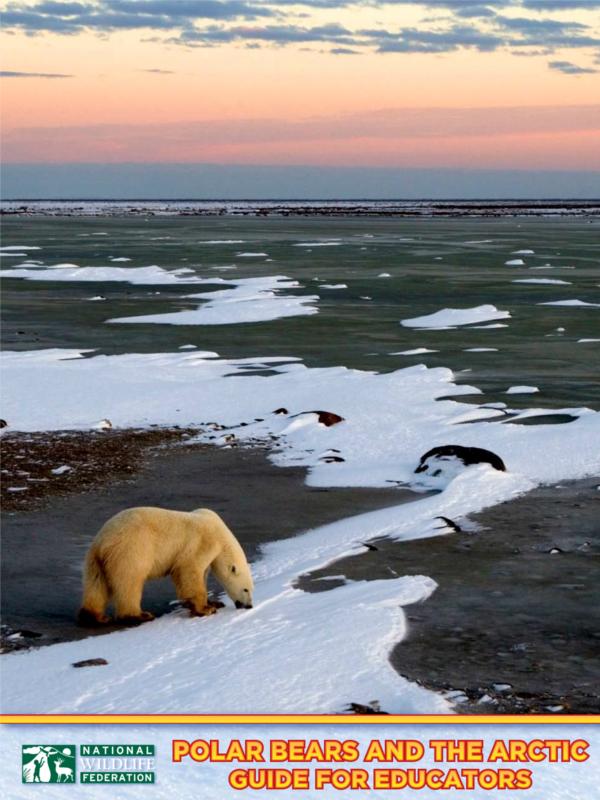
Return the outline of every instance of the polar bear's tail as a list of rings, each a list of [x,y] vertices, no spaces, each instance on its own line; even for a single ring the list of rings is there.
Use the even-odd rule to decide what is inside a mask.
[[[110,595],[109,587],[104,572],[102,563],[97,554],[93,545],[88,552],[85,561],[83,579],[83,593],[82,606],[78,614],[78,624],[86,626],[93,626],[105,624],[111,620],[104,614]]]

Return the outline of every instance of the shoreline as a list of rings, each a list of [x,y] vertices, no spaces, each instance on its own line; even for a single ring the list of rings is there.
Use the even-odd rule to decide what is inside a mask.
[[[526,494],[457,521],[464,529],[435,537],[396,542],[385,539],[371,542],[378,549],[335,561],[298,582],[307,591],[320,591],[340,584],[323,577],[344,574],[351,580],[384,578],[399,574],[427,574],[438,583],[437,590],[423,603],[404,607],[409,631],[403,640],[395,645],[389,657],[396,671],[407,679],[452,698],[458,714],[600,713],[600,587],[597,581],[600,542],[598,478],[588,478],[552,486],[538,486]]]
[[[341,218],[345,217],[431,218],[509,218],[514,217],[537,218],[559,218],[572,217],[590,219],[600,217],[600,199],[582,200],[517,200],[513,199],[439,200],[308,200],[300,201],[278,200],[141,200],[136,198],[129,200],[89,199],[57,200],[34,200],[30,199],[4,200],[0,206],[0,216],[19,217],[113,218],[158,217],[319,217]]]

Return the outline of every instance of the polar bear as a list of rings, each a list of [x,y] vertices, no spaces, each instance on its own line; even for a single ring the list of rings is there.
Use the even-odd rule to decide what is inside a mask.
[[[252,608],[253,579],[243,549],[231,531],[216,513],[207,509],[199,509],[189,512],[174,511],[155,507],[138,507],[124,510],[107,521],[94,539],[87,554],[84,567],[83,598],[77,621],[83,625],[102,625],[110,621],[104,610],[112,599],[117,619],[121,624],[136,624],[153,619],[153,614],[141,609],[142,590],[147,580],[170,575],[174,582],[179,599],[191,609],[192,615],[211,615],[224,604],[208,601],[206,579],[209,569],[238,608]]]

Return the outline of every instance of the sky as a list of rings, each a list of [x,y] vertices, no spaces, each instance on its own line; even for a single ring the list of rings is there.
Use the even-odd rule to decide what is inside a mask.
[[[167,170],[168,164],[221,165],[225,168],[271,166],[287,172],[291,188],[299,166],[311,167],[314,174],[349,175],[407,174],[482,172],[479,196],[485,196],[491,175],[515,171],[554,175],[556,189],[560,189],[560,172],[587,174],[600,174],[600,0],[306,0],[2,0],[2,66],[4,195],[34,190],[45,174],[60,175],[58,191],[72,192],[82,183],[86,165],[111,165],[115,197],[132,186],[114,165],[156,164],[171,186],[180,172]],[[252,183],[240,186],[240,196],[252,196]],[[237,169],[243,181],[257,170]],[[533,191],[547,191],[533,178]],[[456,196],[468,188],[458,180]]]

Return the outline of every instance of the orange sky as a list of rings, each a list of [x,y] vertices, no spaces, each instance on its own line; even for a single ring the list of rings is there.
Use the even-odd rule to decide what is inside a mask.
[[[599,46],[571,47],[572,31],[567,30],[558,46],[502,44],[487,52],[463,44],[444,52],[377,52],[373,41],[352,46],[356,55],[334,55],[335,41],[304,42],[281,45],[246,38],[212,47],[192,47],[173,42],[174,30],[82,31],[69,35],[41,32],[34,35],[5,23],[3,69],[10,72],[70,75],[60,78],[17,76],[2,79],[5,162],[133,161],[221,161],[233,163],[286,163],[563,168],[600,168],[600,118],[581,109],[597,103],[600,96]],[[300,7],[289,18],[276,20],[280,27],[342,24],[346,30],[434,31],[492,30],[486,20],[457,20],[448,8],[401,4],[325,11]],[[529,19],[576,25],[575,33],[590,40],[598,34],[597,14],[576,9],[544,15],[527,11]],[[389,110],[398,121],[396,134],[382,137],[375,130],[355,132],[348,121],[354,115],[365,121],[381,110]],[[485,109],[520,107],[518,132],[504,124],[500,133],[484,128]],[[427,124],[438,128],[435,138],[402,128],[403,109],[427,109]],[[319,122],[314,133],[297,140],[288,134],[279,139],[269,132],[276,121],[311,128],[312,120]],[[563,130],[559,114],[540,120],[539,107],[563,107],[569,130]],[[515,3],[513,8],[498,8],[496,13],[522,20],[526,12]],[[196,123],[222,124],[208,142]],[[448,128],[450,108],[464,123],[458,135]],[[239,142],[239,130],[254,122],[254,141]],[[31,0],[19,8],[37,7]],[[95,126],[113,126],[109,133]],[[144,71],[162,69],[166,74]]]

